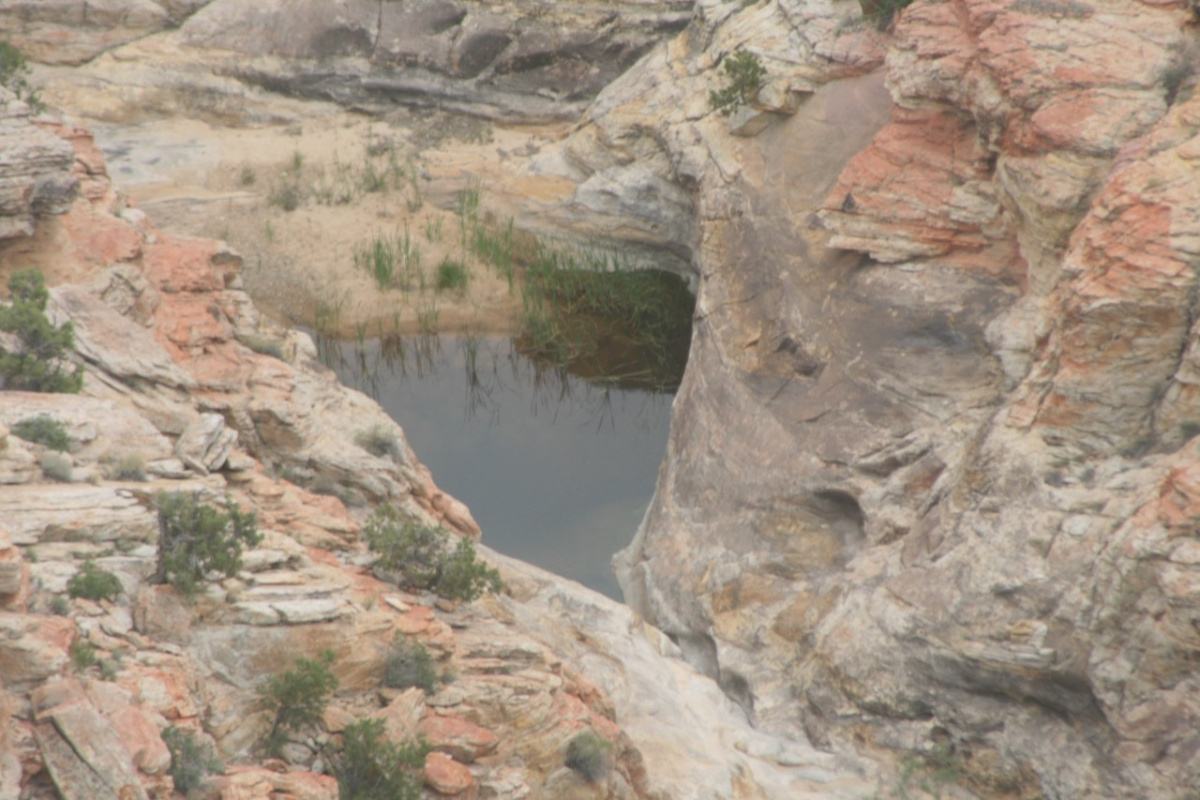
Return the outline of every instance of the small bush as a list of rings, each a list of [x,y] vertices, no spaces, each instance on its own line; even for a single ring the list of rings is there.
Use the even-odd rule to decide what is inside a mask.
[[[465,264],[446,257],[437,266],[435,277],[435,285],[438,291],[454,291],[461,294],[466,291],[469,280],[469,273]]]
[[[598,782],[604,779],[609,772],[612,749],[612,743],[591,731],[585,731],[575,736],[568,744],[565,761],[566,766],[575,771],[591,782]]]
[[[242,186],[248,187],[253,185],[256,181],[256,175],[252,167],[246,165],[242,167],[240,174],[240,182]]]
[[[301,658],[297,660],[294,668],[271,677],[260,690],[260,695],[266,708],[275,712],[274,721],[266,742],[266,752],[277,757],[288,740],[288,732],[299,732],[320,723],[328,701],[338,685],[338,680],[330,669],[335,659],[333,650],[325,650],[318,654],[316,660]]]
[[[727,84],[719,90],[709,91],[709,106],[724,115],[728,115],[739,106],[752,104],[762,86],[766,71],[757,55],[748,51],[740,50],[723,60],[722,69]]]
[[[175,790],[185,795],[200,786],[207,775],[211,773],[220,773],[224,771],[224,765],[216,758],[212,745],[204,741],[192,731],[185,730],[174,726],[170,726],[162,732],[162,739],[169,749],[171,761],[168,773],[173,777]]]
[[[113,466],[112,473],[113,477],[118,480],[135,481],[143,482],[147,480],[145,459],[137,454],[126,454],[118,459]]]
[[[156,498],[160,531],[158,564],[154,578],[155,583],[170,583],[185,596],[195,594],[208,572],[213,570],[231,578],[241,569],[243,546],[255,546],[262,539],[256,528],[256,514],[240,512],[231,499],[227,501],[225,511],[201,502],[198,497],[179,493],[168,494],[160,493]]]
[[[69,652],[72,663],[76,670],[83,671],[97,663],[96,649],[88,640],[81,638],[76,638],[74,642],[71,644]]]
[[[408,741],[401,744],[389,742],[384,735],[384,722],[380,719],[365,719],[348,725],[343,732],[343,743],[341,748],[329,758],[331,772],[337,778],[340,800],[416,800],[420,797],[423,780],[422,769],[431,747],[422,740]]]
[[[470,601],[487,592],[499,591],[503,586],[498,571],[477,559],[473,542],[467,538],[461,539],[453,551],[449,551],[449,536],[445,530],[404,521],[392,506],[380,506],[364,528],[369,547],[379,555],[377,566],[398,576],[404,585],[434,591],[445,597]]]
[[[21,439],[47,447],[54,451],[65,452],[69,450],[70,440],[66,425],[60,420],[45,414],[23,419],[12,427],[11,432]]]
[[[292,181],[286,181],[273,188],[268,198],[269,204],[278,207],[287,212],[295,211],[301,205],[302,194],[298,185]]]
[[[68,483],[72,481],[73,475],[73,465],[70,458],[60,453],[54,452],[46,452],[39,457],[39,466],[45,475],[59,482]]]
[[[478,560],[473,540],[467,537],[462,537],[451,554],[445,560],[441,579],[436,588],[439,594],[448,598],[470,601],[485,593],[496,593],[504,587],[498,571]]]
[[[83,386],[83,370],[80,365],[68,373],[63,368],[64,355],[74,346],[73,325],[69,322],[55,328],[44,314],[49,297],[42,273],[35,269],[14,272],[9,278],[10,304],[0,307],[0,331],[15,334],[22,344],[17,352],[9,352],[0,346],[0,385],[7,389],[41,392],[78,393]]]
[[[402,453],[399,441],[393,431],[384,425],[376,425],[368,430],[357,433],[354,440],[356,444],[373,455],[380,458],[389,457],[398,462],[402,459]]]
[[[70,608],[70,604],[67,598],[61,595],[56,595],[49,601],[49,609],[50,613],[59,616],[65,616],[69,614]]]
[[[28,79],[31,71],[23,54],[15,47],[7,42],[0,42],[0,84],[10,90],[20,99],[27,103],[36,114],[44,110],[44,106],[37,91],[30,86]]]
[[[417,686],[429,695],[437,690],[439,679],[429,651],[421,642],[407,639],[398,634],[393,644],[386,663],[383,682],[386,687],[402,689]]]
[[[123,587],[118,577],[112,573],[97,567],[92,559],[87,559],[80,570],[67,582],[68,595],[72,598],[82,597],[89,600],[98,601],[104,599],[115,601],[122,591]]]
[[[912,0],[859,0],[863,11],[864,19],[872,21],[878,30],[885,31],[892,23],[896,13],[911,4]],[[1013,11],[1026,10],[1019,6],[1055,5],[1070,6],[1082,6],[1082,4],[1069,0],[1065,3],[1061,3],[1057,0],[1016,0],[1012,7]]]

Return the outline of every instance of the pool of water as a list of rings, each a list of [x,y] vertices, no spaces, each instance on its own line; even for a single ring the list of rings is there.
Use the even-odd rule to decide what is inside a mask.
[[[396,340],[323,344],[327,359],[343,382],[373,396],[403,428],[419,459],[429,467],[439,487],[467,504],[483,530],[483,541],[493,548],[579,582],[621,600],[610,562],[613,554],[631,540],[651,498],[667,442],[672,395],[607,387],[586,382],[559,370],[542,368],[513,350],[507,337],[444,337],[406,340],[401,354]]]

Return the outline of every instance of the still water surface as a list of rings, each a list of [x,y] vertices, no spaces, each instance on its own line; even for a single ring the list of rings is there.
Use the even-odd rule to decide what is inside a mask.
[[[385,348],[377,341],[332,344],[326,358],[344,383],[372,395],[403,428],[419,459],[430,468],[439,487],[467,504],[483,530],[483,541],[494,549],[533,563],[621,600],[610,562],[614,552],[629,543],[651,498],[669,433],[671,395],[601,387],[552,369],[541,368],[512,349],[508,337],[441,337],[436,342],[408,339],[401,359],[393,342]]]

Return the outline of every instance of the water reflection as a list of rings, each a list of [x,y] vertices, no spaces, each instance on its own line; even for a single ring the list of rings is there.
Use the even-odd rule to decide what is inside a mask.
[[[483,529],[485,542],[498,550],[540,565],[619,599],[610,564],[611,555],[629,542],[651,497],[669,431],[671,395],[584,381],[559,368],[543,366],[519,354],[507,337],[466,335],[395,337],[347,342],[319,341],[320,353],[344,382],[372,396],[402,425],[413,447],[441,487],[469,505]]]

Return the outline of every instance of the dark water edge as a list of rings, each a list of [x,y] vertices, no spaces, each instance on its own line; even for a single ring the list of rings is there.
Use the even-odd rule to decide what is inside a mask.
[[[407,338],[400,353],[396,341],[321,342],[322,351],[343,382],[372,396],[401,425],[419,459],[429,467],[439,487],[467,504],[483,530],[483,541],[492,548],[584,584],[615,599],[622,600],[611,566],[612,555],[630,542],[651,499],[669,433],[671,394],[596,385],[557,369],[543,367],[514,351],[508,337],[443,337]]]

